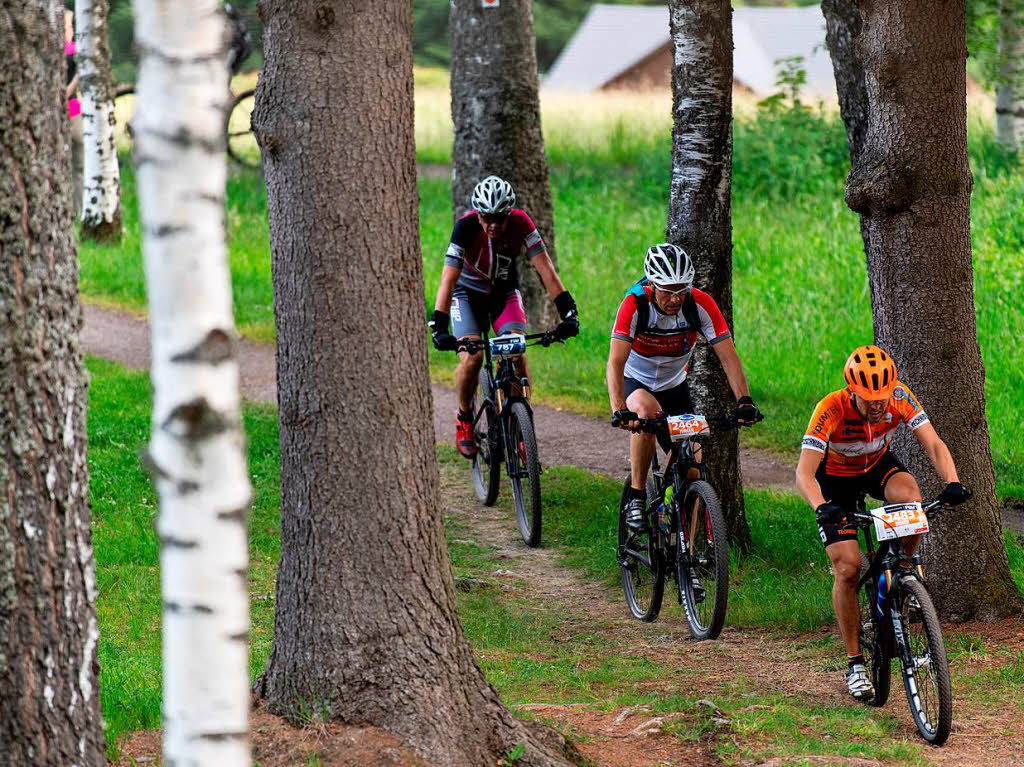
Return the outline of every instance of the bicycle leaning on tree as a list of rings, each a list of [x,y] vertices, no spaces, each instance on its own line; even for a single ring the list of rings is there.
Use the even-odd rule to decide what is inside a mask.
[[[483,351],[484,358],[471,408],[474,435],[477,451],[470,467],[476,496],[486,507],[495,504],[499,492],[501,469],[503,462],[510,482],[520,535],[528,546],[535,547],[540,544],[542,524],[540,479],[541,472],[532,409],[529,403],[529,383],[527,378],[518,376],[514,361],[531,345],[549,346],[554,343],[564,343],[553,330],[531,335],[509,334],[488,338],[459,340],[457,350],[472,354]]]
[[[909,706],[920,735],[931,744],[941,746],[949,736],[952,719],[952,694],[947,656],[938,616],[926,587],[920,551],[910,555],[904,549],[902,538],[928,533],[927,513],[949,509],[936,500],[923,505],[918,502],[888,504],[867,512],[863,495],[848,520],[864,532],[866,555],[862,555],[861,577],[858,586],[861,609],[860,642],[874,688],[874,697],[864,702],[877,707],[885,705],[890,692],[891,662],[895,657],[899,661]],[[872,527],[878,540],[877,551],[871,535]]]
[[[633,423],[633,429],[659,435],[659,441],[671,440],[665,470],[660,469],[656,450],[646,485],[647,500],[644,529],[636,530],[627,526],[625,506],[629,499],[630,479],[627,475],[619,505],[617,558],[626,599],[633,617],[648,622],[655,620],[661,608],[667,574],[675,581],[678,601],[684,608],[691,634],[698,639],[712,639],[718,636],[724,624],[728,595],[728,534],[718,494],[707,480],[705,464],[695,461],[694,441],[710,433],[712,429],[729,429],[743,426],[733,416],[707,417],[690,414],[641,419],[633,412],[612,416],[612,425],[618,427],[623,423]]]

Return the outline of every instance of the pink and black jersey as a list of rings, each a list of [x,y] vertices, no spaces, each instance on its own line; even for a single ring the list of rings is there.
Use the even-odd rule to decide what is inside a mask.
[[[445,258],[445,264],[461,269],[458,285],[470,290],[487,293],[513,290],[519,286],[516,265],[517,257],[525,250],[527,257],[532,259],[545,249],[544,243],[534,224],[525,211],[512,208],[503,235],[493,239],[489,238],[484,231],[473,209],[456,221]]]
[[[624,370],[625,376],[636,380],[651,391],[661,391],[681,385],[686,379],[689,363],[699,335],[713,345],[731,337],[731,333],[715,301],[707,294],[694,287],[676,315],[670,315],[660,312],[653,299],[653,285],[637,284],[625,297],[619,307],[611,337],[631,343],[631,349]]]

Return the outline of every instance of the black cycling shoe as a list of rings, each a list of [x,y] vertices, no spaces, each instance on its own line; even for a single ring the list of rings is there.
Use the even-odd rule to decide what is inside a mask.
[[[647,528],[645,517],[646,505],[645,500],[641,498],[631,498],[625,506],[625,520],[627,527],[636,532],[645,532]]]

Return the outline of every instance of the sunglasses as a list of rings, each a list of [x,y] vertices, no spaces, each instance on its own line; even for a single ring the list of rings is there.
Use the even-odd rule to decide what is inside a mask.
[[[508,213],[502,214],[487,214],[479,213],[481,220],[485,223],[503,223],[508,219],[509,215]]]
[[[661,292],[667,294],[671,296],[679,296],[683,295],[689,291],[690,287],[685,285],[683,288],[676,290],[671,290],[660,286],[656,286],[656,289]]]

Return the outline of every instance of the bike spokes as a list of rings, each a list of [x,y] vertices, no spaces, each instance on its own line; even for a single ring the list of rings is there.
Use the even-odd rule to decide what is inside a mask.
[[[945,741],[951,728],[952,700],[947,657],[937,614],[924,585],[914,578],[906,577],[900,584],[900,603],[898,607],[898,621],[902,634],[901,661],[906,694],[920,734],[931,743],[939,745]]]
[[[698,480],[688,488],[678,516],[680,539],[677,554],[676,570],[680,599],[683,604],[691,631],[696,638],[705,639],[716,637],[724,624],[728,587],[728,549],[724,520],[722,516],[717,495],[708,483]]]

